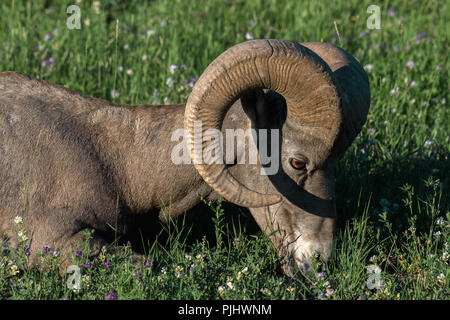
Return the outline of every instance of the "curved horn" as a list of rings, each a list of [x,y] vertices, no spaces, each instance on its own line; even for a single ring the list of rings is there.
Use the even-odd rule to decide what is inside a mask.
[[[211,63],[200,77],[188,99],[186,106],[184,125],[191,157],[195,166],[202,177],[213,189],[229,201],[242,206],[251,207],[260,207],[275,204],[282,200],[280,195],[258,193],[247,188],[234,178],[228,170],[225,164],[205,164],[202,159],[203,151],[215,143],[219,143],[217,139],[212,142],[199,140],[194,134],[196,130],[195,125],[201,120],[201,136],[205,136],[205,131],[212,128],[220,130],[227,111],[243,92],[254,89],[270,89],[282,95],[286,101],[288,119],[298,125],[308,127],[308,131],[323,142],[330,151],[339,132],[342,121],[339,95],[334,82],[332,72],[326,63],[311,50],[294,42],[283,40],[252,40],[234,46],[223,53]]]

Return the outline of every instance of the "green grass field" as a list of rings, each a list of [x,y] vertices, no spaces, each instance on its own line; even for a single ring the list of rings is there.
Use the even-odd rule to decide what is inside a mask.
[[[319,41],[335,43],[356,57],[367,71],[371,86],[371,109],[363,130],[338,166],[336,190],[338,215],[335,258],[327,264],[316,261],[314,276],[289,279],[282,274],[277,254],[266,236],[259,231],[248,212],[221,202],[206,204],[210,209],[207,214],[190,213],[185,219],[162,227],[160,240],[151,246],[140,266],[132,262],[131,248],[119,245],[115,253],[106,253],[91,261],[87,260],[88,249],[81,247],[73,256],[81,271],[81,289],[68,289],[69,274],[60,278],[57,267],[58,257],[53,251],[42,253],[42,268],[27,268],[27,240],[16,249],[3,246],[0,258],[0,299],[353,299],[449,299],[450,153],[450,122],[448,70],[449,1],[344,1],[333,3],[326,1],[240,1],[236,0],[184,1],[128,1],[112,0],[98,1],[2,0],[0,4],[0,71],[13,70],[68,87],[83,94],[129,104],[185,103],[195,81],[210,62],[230,46],[252,38],[277,38],[302,42]],[[65,11],[73,2],[81,9],[81,29],[69,29],[66,24],[71,15]],[[373,4],[380,5],[380,29],[369,29],[367,8]]]

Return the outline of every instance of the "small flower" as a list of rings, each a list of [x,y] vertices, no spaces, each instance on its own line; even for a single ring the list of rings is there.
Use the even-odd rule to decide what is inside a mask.
[[[251,22],[250,20],[250,25],[251,27],[255,27],[257,24],[257,22],[252,20]]]
[[[234,290],[234,286],[232,282],[230,281],[227,282],[227,286],[230,290]]]
[[[49,245],[45,245],[43,248],[42,254],[43,252],[43,254],[47,254],[51,251],[51,247]]]
[[[120,94],[117,90],[113,89],[112,89],[110,93],[112,98],[116,98],[120,96]]]
[[[14,222],[19,225],[20,224],[24,223],[23,222],[23,218],[21,216],[17,216],[14,218]]]
[[[375,134],[375,129],[373,128],[369,128],[368,131],[369,135],[371,135]]]
[[[86,262],[84,266],[87,268],[92,269],[93,267],[92,263],[90,262]]]
[[[245,38],[248,40],[253,40],[254,38],[254,36],[252,32],[248,32],[245,34]]]
[[[389,17],[390,16],[394,16],[396,12],[396,11],[395,7],[393,7],[389,9],[387,13]]]
[[[377,255],[372,255],[374,256],[370,257],[369,261],[373,263],[377,261],[378,258]]]
[[[366,152],[364,148],[361,148],[360,150],[361,154],[365,154]]]
[[[406,65],[407,65],[408,68],[413,68],[414,66],[414,62],[411,60],[409,60]]]
[[[107,300],[117,300],[118,296],[117,293],[113,292],[111,293],[109,293],[107,297]]]
[[[427,140],[426,140],[424,144],[425,147],[431,147],[433,143],[431,142],[433,141]]]
[[[366,299],[362,296],[358,296],[357,300],[364,300]]]
[[[147,30],[146,33],[147,37],[150,37],[154,35],[155,34],[155,30],[151,29]]]
[[[394,45],[393,47],[393,51],[396,52],[400,51],[399,50],[399,46],[398,45]]]
[[[413,80],[410,84],[411,87],[415,87],[417,85],[416,81]]]
[[[260,290],[261,293],[265,295],[271,295],[272,293],[268,288],[264,288]]]
[[[55,257],[58,257],[60,254],[61,253],[57,250],[56,249],[53,253],[54,258]]]
[[[118,66],[118,70],[119,72],[123,72],[124,71],[124,67],[122,66]]]
[[[446,277],[445,276],[443,273],[440,273],[437,277],[437,281],[440,283],[445,284]]]
[[[218,289],[219,294],[222,295],[226,289],[225,288],[224,286],[219,286]]]
[[[390,92],[390,94],[395,95],[399,93],[400,88],[398,87],[393,88]]]
[[[180,278],[181,276],[181,272],[183,271],[183,267],[181,266],[176,266],[175,269],[175,276],[176,278]]]
[[[50,40],[52,37],[52,35],[47,33],[46,35],[45,33],[44,40],[46,41]]]
[[[164,20],[160,22],[160,27],[164,28],[165,27],[167,26],[167,22]]]
[[[141,273],[138,271],[136,271],[133,276],[134,276],[134,277],[139,279],[141,277]]]
[[[373,65],[372,64],[368,64],[364,66],[364,68],[367,72],[371,72],[373,69]]]
[[[17,265],[14,264],[10,266],[7,272],[7,275],[11,276],[15,276],[16,275],[20,272],[17,266]]]
[[[92,8],[94,12],[94,13],[99,14],[100,12],[100,1],[94,1],[92,4]]]
[[[443,226],[445,223],[443,218],[441,217],[440,217],[436,220],[436,224],[439,225]]]
[[[414,41],[417,43],[419,43],[422,38],[425,37],[426,33],[424,32],[420,32],[419,34],[414,37]]]
[[[442,234],[441,231],[436,231],[438,232],[434,232],[433,235],[435,238],[439,238]]]
[[[316,274],[316,277],[320,279],[325,279],[325,275],[324,272],[320,272]]]
[[[104,263],[104,267],[107,268],[109,268],[111,266],[111,262],[109,261],[105,261]]]
[[[439,63],[438,65],[437,63],[436,70],[440,70],[441,69],[441,65]]]
[[[132,69],[127,69],[126,73],[128,74],[126,75],[130,75],[130,76],[134,74],[132,73],[134,73]]]
[[[53,33],[53,35],[57,36],[59,33],[59,29],[55,28],[52,33]]]
[[[319,293],[318,295],[318,299],[326,299],[326,297],[327,297],[325,293]]]
[[[153,260],[149,258],[144,265],[144,268],[148,268],[152,267],[153,264]]]
[[[174,84],[174,79],[173,77],[169,77],[166,81],[166,85],[170,88],[172,88]]]
[[[82,255],[82,251],[78,250],[78,252],[77,250],[75,254],[76,256],[77,257],[81,257]]]
[[[172,66],[171,64],[169,68],[171,73],[171,74],[175,74],[178,70],[178,66],[174,64],[172,64]]]
[[[25,250],[25,255],[28,256],[32,255],[31,254],[31,248],[25,248],[24,252]]]
[[[326,291],[326,296],[329,297],[333,296],[335,293],[334,289],[330,288],[327,288]]]
[[[148,58],[148,56],[144,54],[142,57],[142,61],[146,61]]]
[[[366,34],[366,32],[365,31],[361,31],[359,34],[359,38],[360,36],[361,38],[365,36]]]
[[[129,48],[129,44],[126,44],[122,47],[126,50],[130,49]]]

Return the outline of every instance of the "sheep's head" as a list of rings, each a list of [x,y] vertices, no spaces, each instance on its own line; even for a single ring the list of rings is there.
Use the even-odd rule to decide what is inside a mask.
[[[332,255],[332,244],[335,216],[335,200],[334,173],[336,164],[359,132],[366,119],[370,98],[368,79],[358,62],[343,50],[326,43],[306,43],[302,45],[284,40],[254,40],[239,44],[229,49],[210,64],[196,84],[187,102],[185,117],[185,123],[190,153],[195,166],[202,177],[212,188],[226,199],[238,205],[249,207],[257,222],[270,236],[285,261],[284,270],[286,274],[294,276],[298,267],[305,272],[309,271],[311,257],[315,251],[325,260]],[[207,163],[201,158],[205,151],[218,143],[218,139],[195,141],[196,123],[201,123],[201,131],[204,135],[210,129],[220,129],[226,114],[232,104],[239,98],[245,112],[251,121],[252,128],[269,130],[267,142],[258,135],[259,146],[279,154],[279,164],[273,171],[273,166],[259,162],[250,172],[233,176],[225,163]]]

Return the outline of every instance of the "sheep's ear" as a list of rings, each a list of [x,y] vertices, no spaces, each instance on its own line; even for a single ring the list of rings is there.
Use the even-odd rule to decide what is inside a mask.
[[[272,128],[278,124],[280,112],[286,112],[285,101],[282,96],[273,91],[257,89],[243,93],[240,98],[243,109],[246,114],[252,122],[252,127],[259,128]]]

